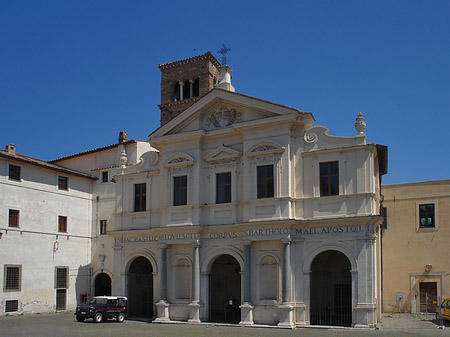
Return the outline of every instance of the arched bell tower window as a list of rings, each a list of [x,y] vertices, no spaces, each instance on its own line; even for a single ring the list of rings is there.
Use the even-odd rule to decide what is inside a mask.
[[[176,84],[175,82],[174,89],[174,94],[173,101],[175,102],[180,100],[180,85],[178,81]]]
[[[173,97],[172,101],[176,102],[182,100],[199,96],[199,77],[198,77],[194,80],[188,80],[184,81],[180,80],[174,84]]]
[[[198,97],[199,95],[199,77],[197,77],[194,82],[193,87],[193,97]]]

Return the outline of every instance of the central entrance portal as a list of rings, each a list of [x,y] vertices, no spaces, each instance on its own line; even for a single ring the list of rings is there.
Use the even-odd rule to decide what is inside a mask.
[[[137,257],[132,263],[129,270],[128,279],[128,294],[129,306],[128,315],[131,317],[153,317],[153,276],[152,274],[153,270],[150,262],[144,257]]]
[[[352,310],[351,271],[351,264],[347,257],[341,252],[332,250],[323,252],[316,256],[311,266],[310,321],[311,325],[350,326],[352,323]]]
[[[210,320],[216,322],[239,323],[240,319],[241,289],[241,283],[240,266],[237,260],[233,257],[229,255],[222,255],[215,260],[211,269],[209,290],[210,288]]]

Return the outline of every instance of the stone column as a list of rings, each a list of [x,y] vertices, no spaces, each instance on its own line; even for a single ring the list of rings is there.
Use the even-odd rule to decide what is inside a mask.
[[[192,291],[193,297],[192,302],[188,305],[190,310],[190,317],[188,322],[193,323],[200,323],[200,263],[200,243],[198,239],[193,246],[193,255],[192,278]]]
[[[280,321],[278,326],[283,327],[288,327],[292,328],[294,326],[293,319],[293,312],[292,297],[291,282],[292,278],[291,263],[290,255],[291,247],[291,241],[290,236],[285,240],[283,240],[283,255],[282,278],[282,303],[279,307],[280,317]]]
[[[251,305],[251,265],[252,267],[251,260],[251,241],[245,241],[244,244],[244,302],[240,305],[241,313],[241,322],[238,324],[245,325],[254,325],[253,318],[253,312],[254,306]]]
[[[167,301],[167,245],[162,245],[160,250],[161,258],[160,268],[161,280],[161,297],[160,302],[156,303],[157,311],[157,318],[153,321],[158,322],[170,322],[169,313],[169,308],[170,304]]]
[[[183,100],[184,99],[183,90],[184,83],[181,81],[179,81],[180,89],[180,100]]]
[[[194,97],[193,96],[193,86],[194,82],[191,78],[189,81],[190,85],[190,98]]]

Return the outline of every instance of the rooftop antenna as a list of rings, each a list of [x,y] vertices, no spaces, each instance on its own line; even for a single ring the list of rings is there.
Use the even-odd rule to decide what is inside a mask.
[[[222,57],[221,61],[222,65],[226,65],[227,64],[227,60],[226,56],[227,52],[231,51],[231,48],[227,48],[225,44],[223,44],[221,49],[216,52],[222,55]]]

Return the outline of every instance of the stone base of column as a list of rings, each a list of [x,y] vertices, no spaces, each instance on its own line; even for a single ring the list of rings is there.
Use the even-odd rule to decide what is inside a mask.
[[[254,306],[247,302],[244,302],[243,304],[238,307],[241,309],[241,320],[239,324],[242,325],[252,325],[254,324],[253,317],[253,312]]]
[[[199,323],[201,322],[199,316],[200,318],[200,305],[198,302],[194,301],[189,304],[188,303],[189,311],[189,317],[190,317],[188,321],[190,323]]]
[[[278,306],[279,311],[280,321],[277,326],[279,327],[288,328],[294,328],[293,315],[293,305],[292,305],[288,303],[284,303]]]
[[[169,313],[169,308],[170,304],[163,300],[160,300],[157,304],[156,302],[157,312],[157,318],[152,322],[170,322]]]

